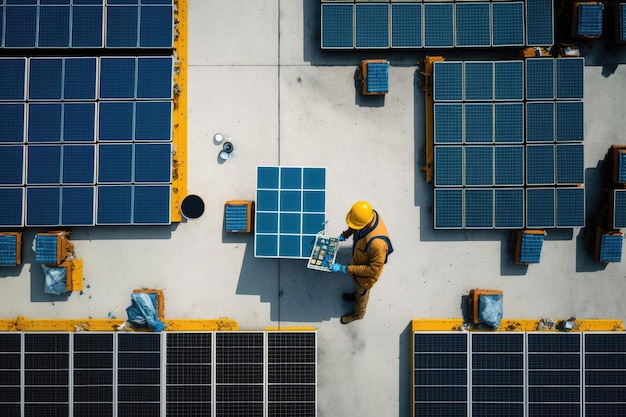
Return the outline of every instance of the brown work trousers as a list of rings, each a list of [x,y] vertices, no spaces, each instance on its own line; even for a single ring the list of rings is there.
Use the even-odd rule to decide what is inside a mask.
[[[354,319],[361,319],[365,316],[368,302],[369,300],[370,290],[360,286],[356,286],[355,296],[355,300],[354,309],[352,315]]]

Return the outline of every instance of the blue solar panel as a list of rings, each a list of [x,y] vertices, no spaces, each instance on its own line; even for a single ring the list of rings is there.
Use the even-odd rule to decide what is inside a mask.
[[[613,235],[603,234],[600,241],[599,260],[601,262],[621,262],[623,249],[623,244],[624,238],[621,233],[618,235]]]
[[[26,71],[26,59],[22,58],[0,58],[0,101],[21,101],[25,99]]]
[[[577,5],[577,28],[576,35],[583,37],[598,37],[602,35],[603,12],[604,6],[602,3],[594,4],[589,4],[581,3]]]
[[[523,61],[496,61],[494,64],[495,80],[495,100],[507,100],[511,101],[518,100],[523,100],[524,96],[524,65]],[[494,3],[494,6],[507,6],[514,3]]]
[[[521,103],[496,103],[494,106],[494,137],[495,143],[524,143],[524,104],[520,102]]]
[[[18,145],[14,146],[8,145],[2,145],[0,148],[0,186],[11,185],[24,185],[24,145]]]
[[[27,135],[29,143],[44,142],[61,142],[62,114],[62,103],[29,103],[28,126],[28,131]]]
[[[35,246],[36,262],[46,264],[56,264],[58,261],[58,235],[35,235]]]
[[[16,235],[0,235],[0,266],[12,266],[16,265],[18,261],[17,248],[18,244]]]
[[[133,224],[170,224],[170,220],[171,206],[170,202],[171,196],[171,185],[154,185],[139,186],[137,185],[133,187]]]
[[[278,235],[269,235],[255,234],[255,255],[258,257],[278,257]]]
[[[62,100],[63,71],[63,58],[31,58],[29,66],[29,100]]]
[[[489,101],[493,100],[494,69],[493,62],[464,62],[465,101]]]
[[[308,190],[325,190],[326,184],[326,170],[323,168],[306,168],[306,166],[303,170],[303,189]]]
[[[492,12],[492,46],[522,46],[525,44],[524,29],[524,2],[491,2]]]
[[[492,186],[494,182],[493,177],[493,154],[494,150],[493,146],[465,146],[465,186]]]
[[[530,58],[526,60],[526,98],[530,100],[541,99],[553,100],[555,96],[554,93],[554,59],[550,58]]]
[[[325,212],[325,206],[326,208],[325,199],[325,191],[303,191],[303,199],[302,208],[303,212]]]
[[[558,144],[556,147],[556,184],[570,184],[575,185],[584,184],[584,146],[581,144]]]
[[[554,145],[528,145],[526,148],[526,185],[550,185],[555,183],[555,156]]]
[[[478,104],[464,104],[465,134],[465,143],[493,143],[493,106],[490,102],[489,104],[482,103]]]
[[[524,147],[520,145],[521,146],[497,146],[493,149],[495,153],[494,158],[495,162],[494,175],[494,179],[495,185],[504,186],[519,186],[524,185]]]
[[[306,235],[314,235],[318,233],[323,230],[325,223],[325,218],[324,214],[318,213],[304,213],[302,216],[302,233]]]
[[[94,222],[95,204],[95,187],[63,187],[61,193],[61,224],[65,226],[92,226],[96,223]]]
[[[436,146],[434,152],[434,179],[435,187],[446,186],[463,186],[463,146]]]
[[[626,368],[625,358],[626,340],[625,335],[621,332],[615,332],[610,334],[594,333],[584,333],[584,345],[585,355],[584,359],[585,379],[585,416],[622,416],[626,410],[626,401],[620,393],[624,391]]]
[[[356,48],[389,48],[389,4],[355,4],[355,18]]]
[[[68,48],[70,45],[70,6],[53,6],[39,6],[38,33],[37,47],[42,48]]]
[[[528,142],[554,142],[555,138],[555,129],[554,114],[555,102],[528,102],[526,105],[526,138]]]
[[[227,204],[225,207],[225,230],[229,232],[235,232],[244,231],[248,230],[248,219],[250,214],[248,208],[247,204]]]
[[[556,99],[582,99],[584,94],[584,58],[558,58],[556,61]]]
[[[61,188],[55,187],[26,187],[26,226],[60,226],[60,194]]]
[[[65,100],[96,100],[97,58],[93,57],[87,58],[64,58],[64,73],[63,96]]]
[[[128,185],[126,186],[98,186],[97,199],[97,224],[103,225],[110,224],[130,224],[132,220],[132,186]]]
[[[446,4],[432,4],[426,3],[423,8],[424,10],[424,47],[454,47],[454,23],[453,16],[454,6],[452,3]]]
[[[280,189],[293,189],[298,190],[302,188],[302,168],[283,167],[280,171]]]
[[[465,189],[464,194],[465,204],[464,202],[465,214],[465,227],[468,228],[489,229],[494,227],[494,190],[490,188],[491,189]]]
[[[257,190],[257,212],[266,211],[278,211],[278,191],[272,190]]]
[[[434,105],[434,143],[462,143],[463,139],[463,104],[459,103],[458,104],[436,103]]]
[[[551,46],[554,42],[554,4],[553,0],[526,0],[526,35],[527,33],[526,44],[529,46]]]
[[[0,103],[0,126],[3,126],[0,130],[0,143],[23,143],[25,140],[25,107],[24,103]]]
[[[170,4],[169,6],[142,6],[140,10],[140,23],[139,48],[172,48],[173,44],[173,8]]]
[[[556,103],[556,142],[582,142],[584,139],[584,101],[565,102],[561,101]]]
[[[134,183],[148,182],[159,183],[169,183],[172,179],[172,149],[170,144],[135,144]]]
[[[321,4],[321,17],[322,27],[321,42],[322,48],[354,48],[354,4]]]
[[[433,68],[433,93],[434,101],[462,101],[463,97],[463,62],[458,62],[444,61],[442,62],[435,62]],[[435,4],[427,4],[424,6],[438,6]]]
[[[463,229],[463,189],[439,189],[435,188],[434,193],[434,225],[435,229]]]
[[[282,212],[298,212],[302,211],[302,191],[281,190],[279,194],[279,210]]]
[[[72,9],[72,36],[71,43],[73,48],[101,48],[103,45],[103,38],[104,34],[103,27],[103,13],[104,9],[102,6],[84,5],[78,5],[75,0]]]
[[[106,10],[106,48],[134,48],[138,47],[139,29],[139,6],[125,6],[107,5]]]
[[[420,48],[423,46],[422,37],[422,4],[411,4],[391,3],[391,47],[396,48]]]
[[[519,251],[519,262],[525,264],[536,263],[540,263],[541,253],[543,242],[545,237],[543,233],[539,234],[529,233],[524,232],[521,236],[520,248]]]
[[[301,237],[296,235],[284,235],[282,233],[279,237],[279,257],[301,257]]]
[[[612,219],[613,228],[617,229],[626,228],[626,190],[618,189],[613,190],[613,219]]]
[[[584,227],[585,223],[585,192],[584,188],[575,187],[577,188],[556,188],[556,227]]]
[[[27,184],[55,184],[57,185],[61,183],[61,145],[31,145],[27,147]]]
[[[4,7],[3,2],[0,2],[0,48],[3,48],[4,46]]]
[[[366,81],[367,85],[367,91],[371,93],[385,93],[389,91],[389,63],[385,62],[383,63],[380,62],[376,63],[367,63],[367,77]]]
[[[278,221],[279,217],[278,213],[272,213],[258,212],[256,222],[255,228],[257,233],[277,233],[279,225]]]
[[[555,227],[555,192],[554,188],[528,188],[526,191],[526,227],[536,229],[551,228]]]
[[[63,142],[95,142],[95,123],[96,103],[63,103],[63,110],[64,119],[63,130]]]
[[[170,141],[172,137],[172,104],[170,101],[164,102],[153,101],[147,102],[141,102],[137,101],[135,109],[135,140],[140,141]]]
[[[128,183],[132,182],[133,144],[98,144],[98,172],[97,183]]]
[[[280,171],[279,167],[257,167],[257,188],[262,189],[279,189],[279,175]]]
[[[619,38],[618,36],[619,41],[626,41],[626,5],[625,3],[621,3],[620,5],[619,3],[618,14],[618,19],[619,25],[618,29],[619,33]]]
[[[19,227],[23,226],[24,212],[24,192],[25,188],[21,187],[14,188],[6,187],[0,187],[0,201],[2,201],[3,207],[0,211],[0,226],[9,227]]]
[[[490,3],[469,2],[467,3],[456,3],[455,14],[455,34],[456,36],[455,47],[487,47],[491,45],[491,28]]]
[[[173,95],[173,61],[172,57],[139,57],[138,62],[137,87],[137,99],[171,99]]]
[[[7,5],[5,8],[5,40],[4,45],[8,48],[34,48],[36,45],[37,21],[37,14],[38,10],[37,6],[25,5]]]
[[[99,127],[98,140],[103,141],[129,141],[133,140],[133,131],[134,107],[133,102],[100,102],[99,105],[98,117]]]
[[[63,145],[63,157],[62,184],[95,184],[95,145]]]
[[[100,59],[100,84],[99,97],[102,99],[131,99],[135,98],[136,58],[116,58],[104,57]]]
[[[508,229],[520,229],[524,227],[524,189],[520,188],[504,189],[496,188],[494,191],[494,224],[495,228]]]

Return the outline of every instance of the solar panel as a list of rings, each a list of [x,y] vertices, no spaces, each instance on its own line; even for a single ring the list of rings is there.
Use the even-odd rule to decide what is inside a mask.
[[[139,57],[137,65],[137,88],[136,97],[139,99],[172,99],[173,95],[173,58],[169,56],[167,57]]]
[[[626,190],[620,189],[616,189],[612,191],[613,195],[613,218],[611,219],[613,228],[617,229],[626,228]]]
[[[366,79],[367,87],[367,91],[371,93],[385,93],[389,91],[389,62],[377,62],[373,63],[367,63],[367,81]]]
[[[505,143],[524,143],[524,104],[520,102],[521,103],[494,103],[494,140],[496,144]]]
[[[63,58],[31,58],[29,62],[29,70],[28,83],[29,89],[28,100],[62,100],[63,70]]]
[[[598,37],[602,35],[603,13],[604,5],[600,3],[599,4],[581,3],[576,6],[577,12],[577,24],[576,35],[583,37]]]
[[[27,174],[26,181],[27,185],[61,184],[61,145],[31,145],[27,147]]]
[[[140,9],[139,40],[139,48],[173,48],[173,8],[171,4],[167,6],[152,5],[148,6],[142,5]]]
[[[129,101],[121,102],[98,102],[98,141],[130,141],[134,139],[133,133],[133,121],[135,117],[134,112],[134,103]]]
[[[452,3],[425,3],[423,8],[424,16],[424,47],[454,47],[454,18],[453,20],[454,6]]]
[[[465,3],[455,3],[455,47],[487,47],[491,46],[491,25],[490,4],[479,2],[469,2]]]
[[[529,142],[554,142],[555,138],[555,102],[528,102],[526,105],[526,140]]]
[[[585,192],[584,188],[575,187],[577,188],[556,188],[556,226],[569,228],[574,227],[585,227]]]
[[[560,101],[556,103],[556,142],[582,142],[584,139],[584,101],[574,101],[570,102],[564,101]]]
[[[623,249],[623,243],[624,239],[623,234],[605,234],[607,233],[601,235],[600,240],[599,258],[599,262],[603,262],[607,263],[612,262],[621,262]]]
[[[493,91],[494,87],[494,62],[464,62],[464,82],[465,92],[464,99],[467,101],[491,101],[494,97]],[[457,8],[461,5],[459,4]]]
[[[121,6],[108,4],[106,8],[106,37],[105,48],[136,48],[139,44],[139,6],[123,5]]]
[[[44,5],[39,6],[37,47],[42,48],[68,48],[70,45],[70,6]]]
[[[559,58],[555,60],[556,62],[556,99],[583,99],[584,91],[584,58]]]
[[[121,186],[110,186],[98,185],[97,196],[97,219],[96,223],[100,225],[126,225],[131,224],[132,220],[133,194],[131,185]]]
[[[389,4],[355,4],[355,42],[356,48],[387,48],[390,46],[389,39]]]
[[[0,200],[3,201],[3,208],[0,212],[0,226],[9,227],[20,227],[24,225],[24,187],[0,187]]]
[[[491,2],[492,22],[492,44],[494,47],[505,46],[524,46],[525,42],[524,21],[524,2]]]
[[[494,146],[465,146],[465,186],[492,186],[494,182],[493,177]]]
[[[25,103],[0,103],[0,124],[3,127],[0,131],[0,143],[23,143],[25,140]]]
[[[36,262],[44,264],[56,264],[58,261],[58,235],[35,235],[35,246]]]
[[[524,147],[520,145],[521,146],[496,146],[494,149],[494,184],[500,186],[519,186],[524,185]]]
[[[61,189],[57,187],[26,187],[26,226],[60,226],[60,193]]]
[[[435,102],[442,101],[462,101],[463,97],[463,62],[442,61],[444,62],[435,62],[433,66],[433,97]],[[425,4],[425,8],[428,6],[446,6],[442,4]]]
[[[102,57],[100,60],[100,78],[99,99],[131,99],[135,98],[136,64],[136,58],[129,57],[123,58],[119,57]]]
[[[529,46],[551,46],[554,42],[554,0],[526,0],[526,44]]]
[[[496,229],[520,229],[524,227],[524,189],[520,188],[496,188],[494,191],[494,225]]]
[[[23,101],[26,96],[25,90],[26,82],[26,58],[0,58],[0,101]]]
[[[463,139],[463,104],[434,103],[434,144],[447,143],[462,143]]]
[[[104,43],[104,36],[103,15],[104,9],[101,5],[103,0],[95,0],[79,5],[76,0],[72,6],[71,41],[72,48],[102,48]]]
[[[493,143],[494,128],[493,119],[493,105],[490,103],[468,103],[463,105],[464,109],[465,131],[465,143]]]
[[[66,100],[94,100],[98,97],[96,96],[97,76],[97,58],[93,57],[81,57],[79,58],[64,58],[64,71],[63,98]]]
[[[5,234],[0,234],[0,266],[16,266],[20,261],[20,257],[18,253],[18,246],[21,245],[21,240],[19,243],[16,234],[9,235]],[[6,377],[4,373],[2,368],[0,366],[0,383],[3,382]],[[0,360],[2,360],[4,356],[0,355]]]
[[[0,398],[0,406],[7,417],[21,417],[20,401],[21,393],[20,394],[22,380],[20,372],[21,366],[21,334],[5,334],[0,335],[0,373],[2,376],[3,394]]]
[[[171,223],[170,215],[171,215],[171,185],[135,185],[133,188],[133,224],[141,224],[166,225]]]
[[[439,189],[435,188],[434,193],[434,223],[435,229],[463,229],[463,189]]]
[[[580,144],[556,144],[556,184],[562,184],[577,185],[584,184],[585,180],[584,167],[584,145]]]
[[[626,401],[623,396],[619,395],[626,387],[626,341],[625,334],[619,333],[606,334],[600,333],[584,333],[584,361],[585,377],[584,396],[585,402],[584,411],[586,416],[597,416],[622,415],[626,410]]]
[[[463,186],[463,146],[436,146],[434,152],[434,177],[435,187],[446,186]]]
[[[169,183],[172,179],[172,148],[170,144],[136,144],[134,151],[134,183]]]
[[[81,186],[79,187],[62,187],[61,192],[61,224],[67,226],[93,226],[95,223],[95,186]]]
[[[526,191],[526,227],[538,229],[551,228],[555,228],[555,192],[554,188],[528,188]]]
[[[528,58],[526,61],[526,99],[531,100],[553,100],[555,96],[554,91],[554,58]]]
[[[73,408],[75,414],[98,416],[113,415],[114,365],[114,335],[110,333],[76,333],[72,334],[73,342]]]
[[[555,156],[554,145],[528,145],[526,148],[526,185],[551,185],[555,183]]]
[[[27,137],[29,143],[44,142],[61,142],[62,117],[62,103],[28,103],[28,128]]]
[[[25,147],[22,145],[4,145],[0,147],[0,186],[20,186],[24,184],[24,160]]]
[[[63,103],[63,115],[64,119],[63,128],[63,142],[94,142],[96,131],[96,102],[89,103]]]
[[[133,144],[98,144],[98,172],[97,183],[129,183],[132,181],[133,167]]]
[[[469,229],[490,229],[494,227],[494,191],[492,188],[484,189],[474,189],[466,188],[464,191],[465,227]]]
[[[626,3],[620,3],[618,9],[617,8],[618,14],[618,18],[617,16],[619,34],[618,39],[621,41],[626,41]]]
[[[523,61],[494,61],[494,94],[496,100],[510,101],[523,100],[524,96],[524,65]],[[508,6],[517,3],[494,3],[493,6]]]
[[[62,176],[62,184],[95,184],[95,145],[64,145],[62,148],[62,159],[63,163]]]
[[[422,4],[413,4],[391,3],[391,48],[420,48],[423,46],[422,33]]]
[[[321,23],[322,27],[321,42],[322,48],[343,49],[350,49],[354,47],[354,4],[321,4]]]
[[[34,5],[18,4],[14,3],[5,5],[5,25],[4,23],[5,37],[4,46],[7,48],[34,48],[36,45],[37,21],[38,8]]]

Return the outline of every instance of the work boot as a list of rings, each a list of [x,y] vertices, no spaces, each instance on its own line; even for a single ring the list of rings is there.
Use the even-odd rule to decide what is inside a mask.
[[[343,300],[350,302],[352,302],[356,301],[356,297],[355,293],[343,293]]]
[[[352,322],[353,321],[361,319],[353,313],[351,313],[341,317],[340,322],[343,324],[348,324]]]

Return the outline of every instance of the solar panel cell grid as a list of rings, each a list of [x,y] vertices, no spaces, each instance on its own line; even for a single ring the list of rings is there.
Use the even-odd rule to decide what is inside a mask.
[[[584,184],[584,145],[580,144],[558,144],[556,147],[556,184],[566,184],[575,185]]]
[[[95,187],[63,187],[61,191],[61,224],[71,226],[93,226],[95,223],[94,219],[95,207]]]
[[[134,175],[133,179],[135,183],[147,182],[148,183],[169,183],[172,179],[172,149],[170,144],[136,144],[134,152]]]
[[[556,99],[582,99],[584,94],[584,58],[558,58],[556,61]]]
[[[463,229],[463,189],[439,189],[435,188],[434,193],[434,215],[435,223],[434,225],[436,229]]]
[[[582,3],[577,5],[577,28],[576,35],[583,37],[597,37],[602,35],[602,26],[604,5],[602,3],[596,4],[588,4]]]
[[[97,191],[97,224],[104,225],[108,224],[119,225],[124,225],[131,224],[132,220],[132,211],[133,199],[132,186],[105,186],[99,185]]]
[[[24,159],[25,147],[21,145],[14,146],[8,145],[2,145],[0,148],[0,186],[20,186],[24,184]]]
[[[493,228],[494,224],[494,212],[493,189],[464,189],[465,227],[470,229],[473,228],[484,229]]]
[[[63,116],[64,120],[63,127],[63,142],[94,142],[96,131],[95,127],[96,113],[96,103],[63,103]]]
[[[524,19],[524,2],[491,2],[492,14],[492,46],[522,46],[525,44]]]
[[[387,48],[390,46],[389,41],[389,4],[357,4],[355,6],[355,31],[356,37],[355,42],[356,48]]]
[[[464,97],[466,101],[489,101],[493,100],[494,68],[493,62],[464,62],[464,77],[465,93]]]
[[[38,21],[38,26],[37,47],[42,48],[68,48],[70,45],[70,6],[41,6],[37,9],[39,14]]]
[[[526,148],[526,185],[550,185],[555,183],[555,164],[554,145],[528,145]]]
[[[468,103],[463,105],[464,109],[465,133],[465,143],[493,143],[493,111],[494,113],[493,106],[491,103],[470,104]]]
[[[173,48],[173,8],[170,4],[169,6],[152,6],[140,8],[140,17],[139,48]]]
[[[56,226],[60,225],[60,188],[46,187],[26,187],[26,226]]]
[[[620,3],[618,9],[618,25],[619,35],[618,39],[623,42],[626,41],[626,3]]]
[[[350,49],[354,47],[354,4],[321,4],[322,28],[321,40],[322,48],[348,48]]]
[[[28,103],[28,131],[27,135],[29,143],[56,142],[61,142],[62,114],[62,103]]]
[[[491,45],[491,24],[490,3],[469,2],[465,3],[455,3],[455,46],[460,47],[487,47]]]
[[[134,106],[134,102],[98,102],[98,141],[131,141],[134,139],[133,130],[133,121],[135,117]],[[143,116],[139,120],[143,122]],[[152,117],[145,115],[150,119]]]
[[[435,62],[433,68],[433,87],[434,101],[462,101],[463,97],[463,62],[445,62]],[[427,4],[424,6],[441,6],[437,4]]]
[[[554,4],[553,0],[526,0],[526,44],[530,46],[551,46],[554,42]]]
[[[172,57],[139,57],[137,64],[137,90],[136,95],[138,99],[171,99],[173,95],[172,89],[173,85],[173,61]]]
[[[24,225],[24,187],[0,187],[0,198],[3,202],[3,210],[0,211],[0,226],[13,227],[19,227]]]
[[[496,146],[494,149],[494,181],[495,185],[504,186],[519,186],[524,185],[524,146]]]
[[[556,142],[582,142],[584,139],[584,101],[574,101],[570,102],[566,101],[560,101],[556,103]]]
[[[524,227],[524,190],[521,188],[513,188],[511,189],[494,189],[494,224],[495,228],[504,229],[519,229]]]
[[[423,46],[422,35],[422,4],[407,4],[391,3],[391,48],[420,48]]]
[[[524,65],[523,61],[495,61],[494,66],[495,100],[508,100],[512,101],[517,100],[523,100],[524,96]],[[499,5],[503,5],[516,4],[514,3],[494,3],[494,6]]]
[[[170,203],[171,195],[171,185],[160,185],[140,186],[138,185],[133,188],[134,193],[133,200],[133,224],[151,224],[155,225],[164,224],[170,224],[170,219],[171,207]]]
[[[538,188],[530,189],[530,188],[526,190],[526,227],[538,229],[551,228],[555,227],[555,192],[554,188]]]
[[[62,150],[63,157],[62,184],[95,184],[95,145],[64,145]]]
[[[104,45],[103,14],[104,8],[100,6],[86,5],[79,5],[75,0],[72,9],[72,23],[71,44],[73,48],[100,48]]]
[[[139,7],[127,5],[120,6],[108,4],[106,8],[106,48],[135,48],[139,46]]]
[[[463,104],[434,103],[434,140],[435,144],[442,143],[462,143],[463,139]]]
[[[26,58],[0,58],[0,101],[22,101],[25,99],[26,73]]]
[[[623,249],[623,242],[624,238],[621,234],[619,235],[611,235],[603,234],[601,237],[600,245],[599,262],[621,262]],[[626,374],[622,376],[626,376]]]
[[[554,119],[555,107],[555,102],[528,102],[526,105],[526,140],[529,142],[554,142],[555,138],[555,123]]]
[[[62,100],[63,70],[63,58],[31,58],[29,64],[29,74],[28,78],[29,94],[28,96],[29,100]]]
[[[5,35],[4,46],[7,48],[34,48],[36,45],[37,21],[37,6],[25,5],[18,5],[8,3],[5,7]]]
[[[463,186],[463,147],[459,146],[437,146],[435,149],[434,165],[435,183],[435,187],[446,186]]]
[[[423,8],[424,14],[424,47],[454,47],[454,18],[453,20],[454,7],[452,3],[445,4],[443,3],[425,3]]]
[[[97,58],[92,57],[86,58],[64,58],[64,73],[63,96],[65,100],[96,100],[97,70]]]
[[[465,146],[465,186],[492,186],[494,182],[493,177],[494,146]]]
[[[585,193],[584,188],[556,188],[556,205],[557,209],[556,214],[556,226],[559,227],[569,228],[574,227],[585,227]]]
[[[26,181],[27,185],[48,184],[52,185],[61,183],[61,145],[44,145],[38,146],[32,145],[27,147],[27,176]]]
[[[136,58],[118,58],[104,57],[100,59],[100,76],[99,99],[131,99],[135,98],[136,66]]]
[[[613,190],[613,216],[612,221],[613,227],[617,229],[626,228],[626,190],[618,189]]]
[[[554,91],[554,58],[530,58],[526,60],[526,98],[530,100],[541,99],[548,100],[552,100],[555,98]],[[530,0],[532,2],[539,0]],[[527,1],[527,8],[529,3]]]
[[[520,102],[521,103],[498,103],[494,104],[494,139],[495,143],[524,143],[524,104]]]

